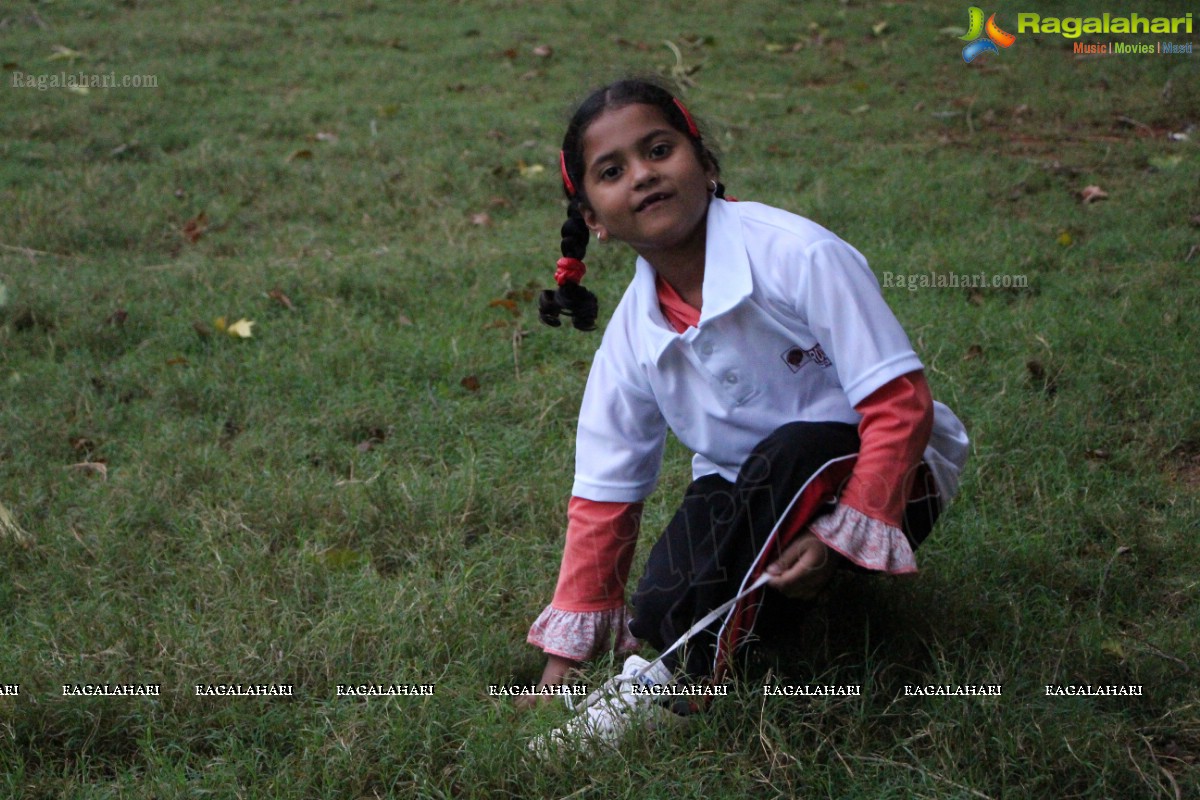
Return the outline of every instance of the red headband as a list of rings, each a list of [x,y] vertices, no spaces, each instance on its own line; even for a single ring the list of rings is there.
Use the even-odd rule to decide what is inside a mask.
[[[701,136],[695,123],[687,109],[678,98],[673,98],[673,102],[681,112],[687,124],[688,130],[691,136],[695,139],[699,140]]]
[[[565,158],[565,152],[560,150],[560,166],[563,183],[566,190],[569,196],[574,197],[576,193],[576,189],[568,174]]]

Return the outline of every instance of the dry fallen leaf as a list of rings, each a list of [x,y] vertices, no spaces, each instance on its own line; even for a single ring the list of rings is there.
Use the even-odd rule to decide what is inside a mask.
[[[189,364],[188,360],[184,357],[180,356],[176,356],[169,359],[164,363],[169,366],[185,366]]]
[[[289,163],[295,160],[308,160],[312,159],[313,155],[312,151],[308,149],[301,149],[291,152],[285,159],[285,163]]]
[[[501,299],[496,299],[489,302],[489,307],[497,307],[504,308],[514,315],[519,314],[519,309],[517,304],[514,300],[506,298]]]
[[[102,480],[107,480],[107,467],[106,463],[99,461],[85,461],[76,464],[70,465],[66,468],[89,475],[99,476]]]
[[[461,380],[459,384],[469,391],[476,392],[480,390],[480,380],[474,375],[468,375]]]
[[[47,58],[48,61],[65,60],[73,61],[77,59],[85,57],[84,53],[62,45],[52,45],[53,54]]]
[[[187,221],[181,231],[183,237],[189,244],[195,244],[207,230],[208,223],[208,219],[205,211],[201,211],[198,215]]]
[[[983,357],[983,348],[978,344],[974,344],[969,347],[963,360],[975,360]]]
[[[268,297],[281,305],[291,311],[296,310],[290,298],[279,289],[275,288],[268,292]]]
[[[117,309],[105,319],[104,324],[116,327],[122,327],[128,318],[128,312],[124,309]]]
[[[33,537],[21,527],[8,509],[0,502],[0,539],[10,539],[22,548],[27,549],[33,546]]]
[[[1087,204],[1101,200],[1108,199],[1109,195],[1097,185],[1090,185],[1079,191],[1079,196],[1082,203]]]
[[[518,171],[522,177],[531,177],[544,172],[545,168],[542,164],[535,164],[529,165],[522,159],[518,161]]]
[[[490,215],[486,212],[480,212],[471,215],[470,220],[473,225],[480,226],[490,226],[492,222]]]
[[[227,326],[226,332],[231,336],[242,338],[252,338],[251,328],[254,326],[255,322],[243,318]]]
[[[211,337],[213,330],[206,324],[200,321],[194,321],[192,324],[193,329],[202,340]]]

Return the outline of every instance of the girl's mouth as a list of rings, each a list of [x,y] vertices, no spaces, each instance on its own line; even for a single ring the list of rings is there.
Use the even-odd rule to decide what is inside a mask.
[[[647,196],[641,201],[635,209],[635,213],[638,213],[656,204],[669,198],[671,196],[667,193],[658,192]]]

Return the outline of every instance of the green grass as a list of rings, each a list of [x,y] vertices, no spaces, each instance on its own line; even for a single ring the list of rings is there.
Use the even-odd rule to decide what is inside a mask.
[[[1012,49],[965,66],[947,26],[966,26],[965,7],[952,3],[415,2],[156,4],[30,1],[0,11],[0,127],[0,499],[30,539],[0,538],[0,684],[21,684],[21,696],[0,698],[0,793],[16,798],[205,797],[1187,797],[1200,791],[1197,534],[1200,446],[1196,257],[1200,63],[1194,56],[1074,59],[1059,36],[1021,36]],[[551,278],[562,211],[555,152],[571,105],[591,86],[626,73],[670,73],[677,60],[663,41],[675,42],[693,82],[686,98],[719,148],[730,193],[791,208],[832,228],[866,254],[876,272],[1027,275],[1028,289],[885,289],[924,362],[935,392],[967,422],[974,446],[961,494],[920,554],[921,574],[905,581],[851,579],[804,624],[801,646],[756,658],[732,697],[683,730],[635,736],[615,752],[553,765],[526,760],[524,741],[563,720],[558,708],[523,714],[485,695],[488,683],[536,680],[542,660],[523,635],[554,589],[571,475],[575,415],[597,336],[540,327],[530,297]],[[14,89],[14,72],[156,75],[158,89]],[[674,443],[645,519],[643,556],[688,481],[687,455]],[[801,701],[758,697],[757,686],[775,678],[862,684],[862,697]],[[630,252],[594,246],[589,280],[611,311],[630,274]],[[200,699],[194,683],[292,682],[293,699]],[[159,699],[62,698],[62,683],[161,682]],[[437,683],[434,697],[360,700],[335,697],[337,683]],[[1143,684],[1142,698],[1046,698],[1046,683]],[[908,683],[1004,684],[1003,698],[905,697]],[[253,337],[242,341],[214,330],[216,317],[254,319]],[[203,211],[208,228],[192,243],[180,231]],[[1094,183],[1110,197],[1084,206],[1075,193]],[[594,685],[614,669],[600,660],[587,673]],[[1098,7],[1070,2],[1061,13],[1094,14]],[[57,44],[84,55],[49,61]],[[106,479],[72,465],[103,462]]]

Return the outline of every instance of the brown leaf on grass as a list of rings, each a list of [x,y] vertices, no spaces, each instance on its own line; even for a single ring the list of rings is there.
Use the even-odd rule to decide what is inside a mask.
[[[195,244],[203,235],[207,229],[208,225],[208,219],[205,211],[201,211],[200,213],[185,223],[181,231],[183,238],[190,244]]]
[[[66,468],[71,470],[92,476],[98,476],[103,480],[107,480],[107,466],[105,462],[101,461],[85,461],[76,464],[70,465]]]
[[[489,302],[489,307],[506,308],[511,314],[515,316],[519,314],[519,308],[517,304],[514,300],[507,298],[499,298]]]
[[[513,203],[507,198],[499,196],[492,196],[488,201],[488,206],[493,209],[513,208]]]
[[[492,225],[492,219],[487,212],[479,212],[471,215],[470,220],[473,225],[484,227]]]
[[[189,364],[189,360],[184,357],[180,356],[176,356],[166,360],[166,366],[185,366]]]
[[[1110,452],[1101,448],[1090,448],[1084,451],[1084,457],[1089,460],[1103,461],[1110,459]]]
[[[511,289],[505,293],[505,298],[512,301],[530,302],[537,296],[540,291],[540,287],[532,282],[521,289]]]
[[[296,160],[311,160],[313,157],[313,152],[309,149],[298,149],[289,154],[285,159],[285,163],[289,163]]]
[[[294,305],[290,298],[278,288],[275,288],[268,292],[267,296],[290,311],[295,311]]]
[[[111,325],[118,328],[123,326],[128,317],[127,310],[119,308],[103,320],[105,325]]]
[[[397,318],[397,324],[403,327],[412,326],[414,323],[406,314],[400,313]]]
[[[461,379],[460,384],[462,387],[471,392],[476,392],[480,390],[481,386],[479,379],[474,375],[469,375]]]
[[[651,50],[653,46],[646,42],[630,40],[620,36],[616,36],[613,41],[620,46],[629,47],[644,52]]]
[[[1078,194],[1081,202],[1086,205],[1101,200],[1108,199],[1109,195],[1097,185],[1090,185],[1083,188]]]
[[[210,338],[213,334],[213,330],[206,323],[199,321],[194,321],[192,324],[193,329],[202,340]]]
[[[968,349],[963,359],[964,360],[974,360],[982,358],[984,354],[983,348],[978,344],[973,344]]]

